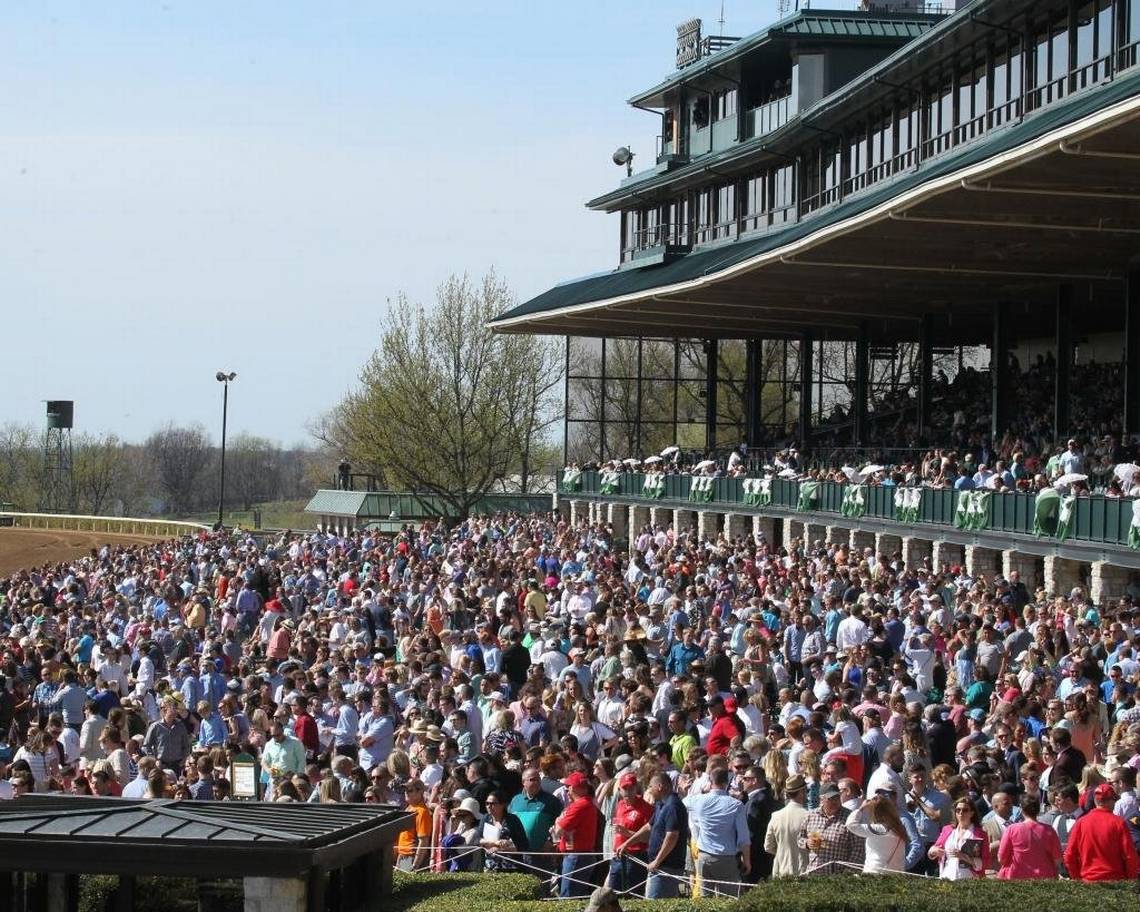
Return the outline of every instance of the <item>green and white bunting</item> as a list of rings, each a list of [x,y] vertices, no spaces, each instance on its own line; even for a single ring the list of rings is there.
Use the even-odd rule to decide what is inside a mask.
[[[841,507],[841,514],[848,517],[863,517],[866,512],[866,501],[867,485],[847,485],[844,489]]]
[[[601,473],[600,478],[600,487],[599,489],[601,494],[616,494],[620,492],[622,473],[617,471],[606,471]]]
[[[1130,548],[1134,550],[1140,550],[1140,498],[1133,501],[1133,514],[1128,535],[1128,543]]]
[[[765,506],[771,504],[771,478],[758,478],[756,479],[743,479],[744,503],[749,506]]]
[[[957,505],[955,513],[954,524],[959,529],[976,531],[985,530],[989,525],[989,502],[992,492],[983,490],[969,490],[959,492]]]
[[[894,515],[896,521],[911,524],[918,522],[922,500],[922,487],[897,487],[894,494]]]
[[[820,494],[820,483],[815,481],[802,482],[799,486],[799,497],[797,510],[801,512],[811,511],[817,508]]]
[[[1072,531],[1073,516],[1075,508],[1076,499],[1075,495],[1069,495],[1061,498],[1056,529],[1056,538],[1063,543],[1070,535]]]
[[[1060,494],[1056,489],[1049,487],[1039,492],[1035,500],[1033,531],[1034,535],[1040,538],[1045,535],[1053,536],[1056,532],[1058,516],[1060,509]]]
[[[665,476],[662,474],[650,474],[645,476],[642,492],[643,496],[651,498],[661,498],[665,491]]]
[[[565,467],[560,484],[560,490],[564,492],[573,492],[579,490],[581,485],[582,470],[577,468]]]
[[[689,498],[689,502],[697,502],[706,503],[712,500],[714,477],[710,476],[696,476],[691,479]]]

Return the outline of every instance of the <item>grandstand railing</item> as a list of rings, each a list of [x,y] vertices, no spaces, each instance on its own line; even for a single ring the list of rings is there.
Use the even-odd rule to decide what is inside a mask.
[[[708,500],[701,499],[702,508],[730,508],[741,513],[764,513],[767,509],[809,518],[835,517],[841,522],[857,521],[859,517],[898,524],[901,531],[917,527],[955,527],[960,499],[971,492],[923,487],[915,522],[898,522],[894,486],[865,486],[862,511],[857,517],[843,514],[844,493],[850,486],[832,482],[818,482],[818,498],[810,510],[801,510],[801,481],[774,477],[770,486],[770,503],[760,507],[750,505],[745,501],[744,478],[715,478]],[[1096,494],[1076,498],[1064,537],[1066,541],[1129,547],[1133,513],[1133,498],[1112,498]],[[1053,538],[1055,531],[1035,529],[1036,494],[1017,492],[995,492],[986,501],[984,514],[971,527],[974,531]],[[689,508],[693,476],[682,474],[665,475],[664,490],[658,498],[644,494],[644,473],[622,473],[616,492],[602,493],[598,472],[583,472],[576,492],[564,492],[563,497],[573,497],[575,493],[611,499],[640,501],[647,505],[682,502]]]
[[[209,531],[210,526],[201,523],[147,518],[98,516],[71,514],[58,514],[0,511],[0,526],[32,529],[97,532],[120,535],[134,535],[167,538],[194,535],[204,530]]]

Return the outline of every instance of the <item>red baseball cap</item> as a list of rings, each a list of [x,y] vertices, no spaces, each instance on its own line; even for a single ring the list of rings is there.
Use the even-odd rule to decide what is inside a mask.
[[[1116,800],[1118,796],[1112,784],[1108,783],[1101,783],[1096,788],[1094,792],[1094,798],[1101,800]]]
[[[571,788],[576,788],[588,785],[589,781],[588,777],[583,773],[579,771],[575,771],[562,780],[562,784]]]
[[[636,774],[632,772],[625,772],[620,777],[618,781],[618,785],[623,788],[637,784],[637,779]]]

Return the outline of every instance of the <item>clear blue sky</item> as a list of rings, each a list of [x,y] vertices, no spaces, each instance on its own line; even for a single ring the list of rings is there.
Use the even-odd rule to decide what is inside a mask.
[[[613,149],[628,142],[648,166],[660,122],[623,101],[672,71],[676,23],[698,14],[715,33],[720,0],[630,0],[624,3],[470,2],[44,2],[7,5],[0,41],[0,77],[6,99],[0,122],[0,285],[3,373],[0,420],[43,423],[43,399],[75,399],[77,428],[139,440],[166,421],[202,422],[216,435],[220,410],[219,367],[239,372],[231,394],[230,427],[290,443],[307,440],[306,423],[344,395],[373,347],[386,300],[401,291],[425,301],[450,272],[498,270],[523,300],[564,279],[615,265],[618,222],[581,204],[616,184],[622,173],[609,161]],[[745,35],[774,20],[777,0],[727,0],[725,32]]]

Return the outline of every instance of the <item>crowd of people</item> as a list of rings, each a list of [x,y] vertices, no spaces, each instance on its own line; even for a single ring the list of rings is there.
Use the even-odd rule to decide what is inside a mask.
[[[504,515],[409,527],[399,534],[287,533],[265,537],[221,531],[153,545],[111,546],[62,564],[28,568],[0,581],[0,735],[5,741],[0,798],[47,792],[142,799],[237,800],[230,766],[240,754],[257,758],[260,800],[287,803],[364,802],[398,806],[413,815],[396,848],[396,865],[406,871],[526,871],[548,880],[562,896],[584,896],[604,883],[621,895],[734,894],[763,879],[807,874],[894,873],[946,878],[1136,878],[1140,827],[1135,777],[1140,766],[1140,586],[1112,604],[1091,604],[1085,592],[1029,592],[1017,576],[972,577],[959,565],[905,570],[899,556],[796,541],[777,547],[761,538],[702,540],[693,529],[634,529],[627,544],[602,523],[573,525],[553,515]]]
[[[1015,448],[1007,457],[996,455],[984,441],[976,451],[935,448],[920,453],[905,453],[895,461],[847,466],[841,458],[808,458],[793,446],[771,453],[763,464],[750,457],[744,445],[720,459],[699,458],[699,454],[687,456],[670,447],[665,456],[566,466],[562,479],[575,478],[580,470],[596,470],[605,473],[641,472],[647,475],[685,474],[695,477],[784,478],[795,480],[893,486],[924,486],[938,489],[975,490],[1037,494],[1052,487],[1081,497],[1097,493],[1112,498],[1140,496],[1140,453],[1135,445],[1123,446],[1119,439],[1108,435],[1085,444],[1076,437],[1034,456]],[[837,456],[854,457],[855,452],[844,451]],[[857,454],[868,459],[870,452]]]

